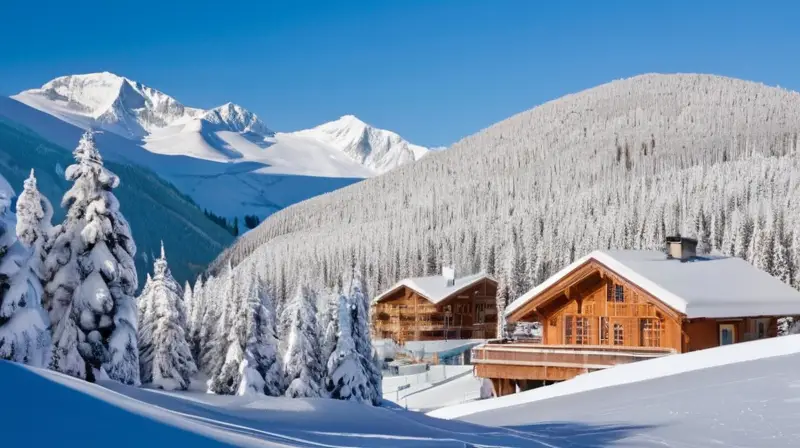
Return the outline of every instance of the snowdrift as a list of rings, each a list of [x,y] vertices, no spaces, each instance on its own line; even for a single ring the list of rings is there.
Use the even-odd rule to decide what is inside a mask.
[[[654,359],[615,367],[578,376],[571,380],[545,387],[502,397],[443,408],[430,412],[429,416],[446,419],[460,418],[471,414],[510,407],[597,389],[617,386],[716,367],[800,353],[800,334],[742,343]]]

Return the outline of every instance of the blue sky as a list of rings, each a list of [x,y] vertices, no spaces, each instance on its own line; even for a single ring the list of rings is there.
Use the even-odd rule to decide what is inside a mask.
[[[374,125],[394,130],[413,142],[428,146],[446,145],[516,113],[557,97],[616,79],[648,72],[702,72],[732,76],[800,90],[798,47],[800,40],[800,1],[570,1],[502,0],[268,1],[258,2],[174,0],[122,2],[98,1],[28,1],[4,0],[0,22],[0,94],[12,94],[64,74],[109,71],[135,79],[172,95],[188,105],[207,108],[232,100],[257,113],[274,130],[289,131],[313,126],[351,113]]]

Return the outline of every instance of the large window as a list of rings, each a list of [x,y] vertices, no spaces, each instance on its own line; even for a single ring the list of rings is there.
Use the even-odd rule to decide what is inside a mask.
[[[614,345],[624,345],[624,332],[623,325],[620,323],[615,323],[613,327]]]
[[[639,320],[640,341],[640,345],[644,347],[661,347],[661,342],[662,327],[660,319],[655,318],[643,318]]]
[[[564,318],[564,344],[572,344],[585,345],[591,343],[591,318],[572,315],[566,315]]]
[[[590,344],[590,322],[589,318],[585,317],[575,317],[575,344]]]

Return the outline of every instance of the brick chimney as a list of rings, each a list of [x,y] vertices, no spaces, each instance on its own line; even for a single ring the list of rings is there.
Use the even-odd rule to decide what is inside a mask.
[[[666,251],[668,259],[677,259],[683,262],[687,261],[696,256],[697,239],[683,237],[678,234],[675,236],[668,236],[666,239]]]

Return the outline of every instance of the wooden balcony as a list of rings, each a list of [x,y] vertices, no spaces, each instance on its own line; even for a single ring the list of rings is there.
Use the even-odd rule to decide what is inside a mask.
[[[552,345],[521,343],[487,343],[474,348],[471,358],[478,376],[486,378],[500,378],[520,380],[560,381],[569,379],[580,374],[628,363],[655,358],[675,353],[673,349],[661,348],[603,345]]]

